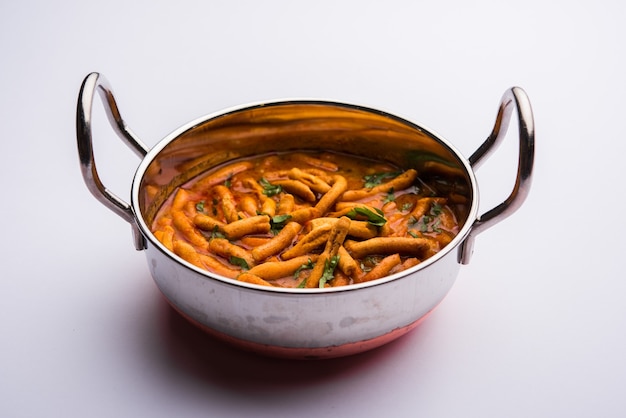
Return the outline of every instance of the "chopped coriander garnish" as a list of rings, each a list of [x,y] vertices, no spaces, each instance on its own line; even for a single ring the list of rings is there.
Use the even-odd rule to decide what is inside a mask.
[[[436,208],[431,210],[429,215],[424,215],[421,220],[422,221],[420,225],[420,231],[423,233],[431,232],[440,233],[442,232],[441,227],[440,229],[441,219],[437,216],[442,213],[442,209],[440,205]]]
[[[319,281],[319,288],[324,288],[326,283],[331,280],[334,276],[334,271],[338,263],[340,256],[336,255],[325,261],[324,270],[322,276]]]
[[[442,205],[436,202],[434,202],[431,208],[430,213],[434,216],[438,216],[443,213],[443,209]]]
[[[274,185],[270,183],[267,179],[263,178],[261,178],[259,182],[259,183],[263,188],[263,194],[269,197],[276,195],[282,192],[282,187],[279,185]]]
[[[195,207],[197,212],[204,212],[205,201],[203,200],[196,203]]]
[[[360,263],[361,268],[364,272],[368,272],[372,270],[373,266],[377,265],[378,261],[376,257],[371,255],[367,255]]]
[[[314,265],[313,261],[309,258],[307,262],[307,263],[301,265],[294,273],[294,279],[297,279],[302,270],[309,269],[313,269]]]
[[[292,218],[292,216],[287,214],[283,214],[285,215],[279,215],[273,216],[270,220],[271,229],[270,229],[273,235],[276,235],[286,224],[288,220]]]
[[[388,192],[383,201],[383,205],[384,204],[395,201],[395,197],[394,190],[392,187]]]
[[[402,173],[398,171],[396,172],[387,172],[375,173],[370,175],[366,175],[363,177],[365,181],[364,187],[370,189],[382,183],[386,179],[395,178]]]
[[[412,206],[412,203],[408,202],[402,205],[401,210],[402,212],[406,212],[410,210]]]
[[[225,238],[225,235],[219,231],[218,226],[215,226],[211,232],[211,238]]]
[[[441,228],[439,227],[441,222],[442,221],[438,218],[437,218],[431,228],[432,228],[433,232],[440,233],[442,232]]]
[[[241,267],[244,271],[249,269],[248,263],[242,258],[234,256],[230,256],[229,258],[229,262],[234,265]]]

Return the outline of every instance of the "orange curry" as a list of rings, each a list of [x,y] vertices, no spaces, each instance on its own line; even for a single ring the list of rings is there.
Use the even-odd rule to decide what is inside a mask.
[[[414,266],[441,250],[458,233],[459,227],[454,209],[454,195],[439,190],[438,182],[421,179],[415,169],[402,170],[392,165],[349,155],[327,152],[286,152],[246,158],[224,164],[195,178],[178,188],[160,210],[152,226],[155,237],[167,248],[191,264],[219,275],[259,285],[298,288],[320,288],[353,284],[378,279]]]

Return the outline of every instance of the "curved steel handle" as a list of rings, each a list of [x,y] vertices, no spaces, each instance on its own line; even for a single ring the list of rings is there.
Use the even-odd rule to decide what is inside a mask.
[[[459,257],[462,264],[468,264],[473,252],[475,237],[482,232],[514,213],[522,204],[528,195],[531,183],[534,159],[534,123],[531,105],[525,91],[518,87],[513,87],[505,92],[501,100],[494,127],[489,137],[469,158],[470,165],[476,170],[495,149],[500,145],[506,134],[513,110],[517,110],[519,129],[519,152],[517,174],[515,185],[511,193],[504,202],[481,215],[474,223],[467,237],[461,245]]]
[[[97,172],[93,151],[92,133],[91,124],[93,103],[96,91],[100,93],[109,121],[117,134],[138,156],[143,158],[147,153],[149,149],[126,125],[121,116],[111,89],[106,79],[98,73],[91,73],[83,81],[78,98],[76,122],[77,143],[82,175],[88,189],[97,200],[131,224],[133,231],[135,246],[139,251],[145,248],[145,241],[139,230],[135,221],[135,215],[130,205],[110,191],[103,185]]]

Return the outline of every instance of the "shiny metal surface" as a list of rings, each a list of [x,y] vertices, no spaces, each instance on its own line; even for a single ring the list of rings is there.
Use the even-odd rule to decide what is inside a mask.
[[[156,284],[172,306],[193,322],[217,336],[240,347],[278,356],[304,358],[337,357],[376,347],[406,333],[439,304],[455,281],[461,262],[468,262],[472,247],[466,241],[517,209],[527,195],[533,155],[532,135],[520,135],[520,165],[516,187],[508,200],[479,218],[477,186],[472,164],[477,166],[504,137],[513,102],[521,111],[526,131],[532,132],[532,114],[521,89],[513,89],[505,93],[492,134],[468,161],[449,143],[437,135],[416,124],[381,111],[343,103],[315,100],[293,100],[254,104],[225,110],[197,119],[171,133],[148,151],[123,124],[110,88],[101,76],[91,74],[80,89],[77,134],[82,173],[89,189],[96,198],[132,225],[137,249],[145,249],[149,267]],[[157,210],[174,189],[194,176],[225,161],[256,154],[297,149],[320,149],[344,152],[391,162],[403,168],[415,167],[422,176],[443,176],[454,179],[455,192],[465,197],[468,205],[458,215],[461,225],[459,234],[439,253],[409,270],[372,282],[336,288],[314,289],[294,289],[261,287],[218,276],[191,265],[166,249],[151,233],[150,225]],[[109,107],[109,119],[123,139],[141,156],[145,152],[132,183],[130,206],[105,189],[99,181],[91,148],[90,117],[93,98],[96,88],[102,93],[105,105]]]
[[[531,106],[527,95],[521,88],[515,87],[506,91],[501,100],[493,130],[485,142],[470,156],[469,161],[474,170],[478,169],[489,155],[496,150],[505,137],[513,111],[517,110],[519,146],[517,174],[513,190],[505,201],[478,217],[474,223],[468,236],[461,245],[460,262],[468,265],[473,250],[475,237],[479,234],[512,214],[519,209],[529,194],[531,184],[534,161],[535,143],[534,120]]]
[[[231,280],[212,280],[191,270],[188,264],[175,262],[159,248],[150,244],[146,253],[153,278],[162,293],[173,306],[195,322],[231,338],[226,340],[244,349],[252,343],[267,347],[265,354],[279,353],[283,357],[333,357],[344,355],[347,347],[355,343],[362,343],[372,349],[386,341],[386,334],[409,326],[435,308],[443,299],[455,281],[460,266],[452,253],[418,272],[370,285],[324,291],[303,291],[294,290],[273,291],[254,285],[247,285]]]
[[[135,214],[130,205],[105,187],[102,183],[98,175],[94,156],[91,125],[93,104],[96,92],[100,93],[108,119],[117,134],[131,149],[135,154],[142,158],[146,155],[149,149],[126,125],[121,116],[111,88],[107,80],[98,73],[91,73],[85,79],[81,87],[78,100],[76,121],[77,143],[82,174],[88,189],[97,200],[131,224],[136,249],[141,250],[145,248],[145,240],[137,228]]]

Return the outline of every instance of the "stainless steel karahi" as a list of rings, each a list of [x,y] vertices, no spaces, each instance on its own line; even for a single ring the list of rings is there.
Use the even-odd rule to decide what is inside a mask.
[[[77,141],[82,173],[88,188],[97,199],[131,225],[136,249],[145,251],[150,271],[158,287],[170,304],[183,316],[212,335],[242,348],[269,355],[292,358],[326,358],[348,355],[375,348],[409,332],[440,303],[454,283],[461,265],[470,262],[476,236],[517,210],[528,195],[534,159],[534,126],[531,106],[524,91],[516,87],[507,90],[501,100],[492,133],[467,160],[446,140],[426,128],[383,111],[345,103],[317,100],[286,100],[253,104],[224,110],[195,120],[174,131],[150,149],[127,127],[120,114],[111,87],[102,75],[93,72],[85,78],[80,90],[77,111]],[[166,249],[151,233],[150,225],[159,207],[175,188],[201,172],[231,159],[275,151],[322,149],[345,152],[392,162],[404,168],[415,167],[421,175],[453,175],[469,203],[457,237],[437,254],[409,270],[371,282],[336,288],[316,289],[267,288],[221,277],[193,266]],[[121,139],[142,159],[133,178],[129,204],[101,184],[94,160],[91,124],[93,103],[96,91],[100,94],[112,126]],[[509,198],[481,215],[475,171],[505,137],[512,114],[518,117],[519,157],[516,180]]]

